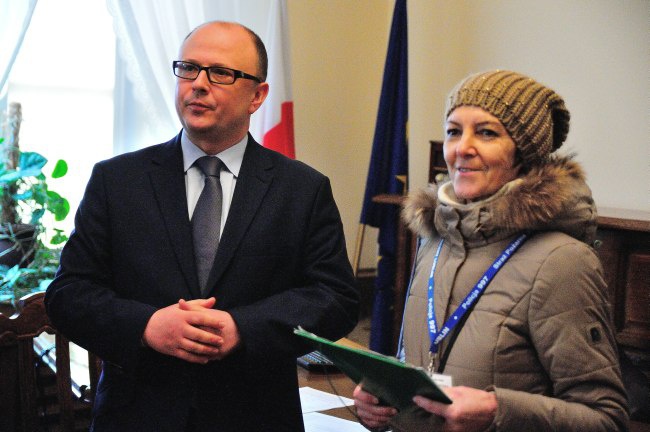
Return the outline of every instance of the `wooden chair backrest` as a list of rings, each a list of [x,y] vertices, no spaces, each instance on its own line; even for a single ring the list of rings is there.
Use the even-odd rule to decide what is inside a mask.
[[[90,391],[79,399],[73,394],[70,367],[69,341],[54,328],[45,312],[44,293],[34,293],[20,299],[16,313],[10,317],[0,314],[0,411],[0,431],[39,431],[45,422],[43,410],[39,408],[36,366],[38,357],[34,349],[34,339],[44,332],[55,335],[55,351],[56,395],[58,407],[58,430],[67,431],[75,431],[75,409],[81,404],[92,405],[97,382],[99,378],[99,362],[96,356],[89,354],[89,373]]]

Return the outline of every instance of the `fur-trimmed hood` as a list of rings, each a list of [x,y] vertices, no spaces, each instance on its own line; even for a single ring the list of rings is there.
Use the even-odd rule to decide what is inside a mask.
[[[464,204],[458,203],[454,198],[452,183],[447,182],[439,187],[433,183],[427,188],[411,193],[405,202],[402,217],[412,231],[420,236],[430,236],[436,231],[441,234],[450,229],[447,214],[455,213],[462,222],[459,229],[466,241],[475,234],[483,238],[496,235],[500,236],[522,231],[561,231],[590,245],[595,238],[597,210],[589,188],[586,183],[583,169],[571,156],[565,157],[555,156],[542,166],[534,168],[527,174],[509,183],[488,199],[479,202]]]

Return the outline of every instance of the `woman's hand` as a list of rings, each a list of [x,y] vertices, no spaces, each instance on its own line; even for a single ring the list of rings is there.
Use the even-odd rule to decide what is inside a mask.
[[[481,432],[487,430],[494,420],[497,410],[498,404],[494,393],[467,387],[450,387],[444,389],[446,394],[454,402],[451,404],[446,404],[435,402],[421,396],[416,396],[412,399],[416,404],[425,410],[443,418],[445,422],[442,430],[446,432]]]
[[[395,408],[387,406],[380,406],[377,398],[371,394],[363,390],[359,384],[353,392],[354,404],[358,415],[364,425],[374,428],[386,426],[390,420],[398,412]]]

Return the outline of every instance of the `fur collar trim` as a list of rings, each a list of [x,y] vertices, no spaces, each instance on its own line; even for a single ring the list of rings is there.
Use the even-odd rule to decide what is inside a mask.
[[[595,235],[596,221],[596,208],[589,189],[586,183],[583,168],[570,157],[553,156],[545,165],[532,169],[529,173],[506,185],[492,197],[477,203],[462,204],[439,199],[439,188],[433,182],[429,187],[410,194],[404,204],[402,217],[412,231],[421,236],[431,236],[436,230],[436,208],[446,206],[455,208],[464,220],[473,214],[481,222],[476,229],[484,232],[505,231],[509,232],[526,230],[539,231],[555,230],[564,232],[582,241],[590,243]],[[451,188],[450,182],[440,186],[441,189]]]

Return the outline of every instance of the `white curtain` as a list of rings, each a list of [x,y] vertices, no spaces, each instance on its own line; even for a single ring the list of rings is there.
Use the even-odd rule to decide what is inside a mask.
[[[38,0],[23,0],[19,1],[5,0],[0,0],[0,70],[2,75],[0,77],[0,112],[5,112],[7,105],[7,93],[6,84],[12,67],[21,45],[25,34],[29,26],[34,9]]]
[[[292,101],[292,96],[290,66],[290,57],[288,35],[288,29],[283,27],[288,26],[288,15],[285,0],[270,0],[266,25],[265,33],[257,33],[262,37],[269,55],[267,81],[270,85],[270,90],[266,101],[251,119],[250,132],[259,143],[263,143],[263,135],[280,122],[281,118],[281,106],[283,102]]]
[[[174,94],[175,78],[172,72],[171,64],[177,57],[182,40],[192,29],[204,22],[212,20],[236,21],[252,29],[264,40],[267,31],[270,3],[265,0],[107,0],[107,7],[113,18],[118,47],[115,100],[115,154],[133,150],[170,139],[181,129],[174,106]]]

